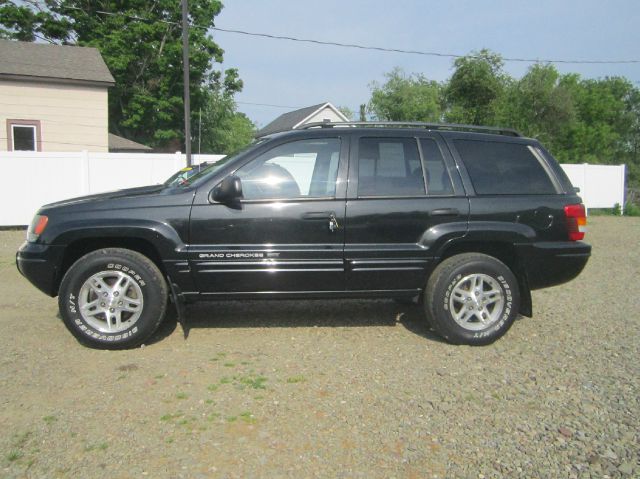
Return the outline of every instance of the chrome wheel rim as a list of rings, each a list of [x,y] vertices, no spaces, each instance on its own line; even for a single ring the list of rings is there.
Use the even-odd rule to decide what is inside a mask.
[[[140,286],[128,275],[120,271],[103,271],[93,275],[87,279],[81,287],[78,302],[79,311],[83,319],[93,328],[103,333],[116,333],[129,329],[138,321],[143,309],[143,296]]]
[[[449,300],[449,308],[453,318],[458,325],[467,330],[476,331],[483,330],[491,326],[499,320],[504,310],[505,296],[502,286],[492,277],[485,274],[471,274],[460,279],[453,287]]]

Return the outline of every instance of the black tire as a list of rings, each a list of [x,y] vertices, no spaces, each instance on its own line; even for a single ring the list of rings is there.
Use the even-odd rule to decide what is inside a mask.
[[[518,314],[520,303],[520,293],[517,279],[511,270],[503,263],[494,257],[478,253],[464,253],[448,258],[438,265],[430,277],[425,290],[424,303],[427,319],[437,332],[451,343],[477,346],[491,344],[505,334],[510,328]],[[472,287],[474,281],[478,282],[476,288]]]
[[[167,303],[167,284],[161,272],[153,262],[139,252],[118,248],[104,248],[87,254],[79,259],[68,269],[61,283],[58,300],[60,312],[66,327],[84,345],[99,349],[123,349],[136,347],[143,343],[156,331],[164,316]]]

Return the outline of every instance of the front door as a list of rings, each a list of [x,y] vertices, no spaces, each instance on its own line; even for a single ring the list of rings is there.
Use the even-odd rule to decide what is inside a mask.
[[[238,205],[228,205],[201,200],[205,195],[198,195],[192,209],[190,247],[190,265],[199,291],[208,294],[250,293],[280,295],[344,290],[344,224],[346,187],[339,181],[340,175],[346,175],[346,152],[349,148],[339,136],[333,138],[311,138],[291,140],[279,144],[249,161],[234,172],[242,181],[243,198]]]
[[[410,136],[402,137],[396,133],[354,136],[351,151],[355,168],[350,168],[346,226],[345,253],[347,289],[351,291],[398,291],[418,293],[425,285],[427,274],[432,267],[437,249],[449,239],[466,234],[469,206],[458,173],[446,147],[439,135],[426,132],[417,137]]]

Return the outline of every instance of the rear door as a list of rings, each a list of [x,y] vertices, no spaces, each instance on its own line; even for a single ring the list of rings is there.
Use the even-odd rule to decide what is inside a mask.
[[[458,172],[439,134],[428,132],[402,135],[398,132],[375,132],[355,134],[352,139],[346,219],[345,256],[347,289],[353,291],[419,291],[424,287],[428,271],[432,267],[439,247],[451,239],[466,234],[469,206]]]
[[[344,265],[343,261],[346,157],[348,145],[337,135],[331,138],[321,137],[300,138],[280,141],[247,162],[234,173],[241,178],[244,197],[238,205],[211,203],[208,199],[208,192],[198,192],[192,209],[190,263],[199,290],[205,294],[254,293],[275,293],[344,291]]]

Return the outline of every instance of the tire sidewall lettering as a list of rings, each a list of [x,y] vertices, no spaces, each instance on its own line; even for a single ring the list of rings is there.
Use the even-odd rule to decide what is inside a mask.
[[[489,271],[484,268],[476,269],[466,269],[453,275],[448,282],[442,296],[442,307],[445,312],[450,318],[451,322],[455,324],[449,305],[452,292],[454,287],[460,280],[464,276],[475,273],[481,273],[489,275],[497,281],[501,287],[503,291],[505,302],[502,313],[499,320],[488,328],[480,331],[470,331],[456,324],[455,325],[465,336],[469,336],[475,339],[483,339],[495,335],[505,327],[509,322],[513,309],[513,295],[511,287],[505,276],[494,271]]]
[[[86,323],[78,311],[78,297],[81,288],[86,279],[97,272],[108,270],[117,270],[124,273],[142,288],[146,287],[146,283],[139,273],[132,268],[120,263],[109,263],[92,269],[92,272],[88,273],[68,295],[66,301],[67,309],[71,316],[71,320],[82,333],[93,340],[115,343],[121,341],[131,338],[139,333],[139,328],[135,324],[129,329],[115,333],[107,333],[96,330]]]

